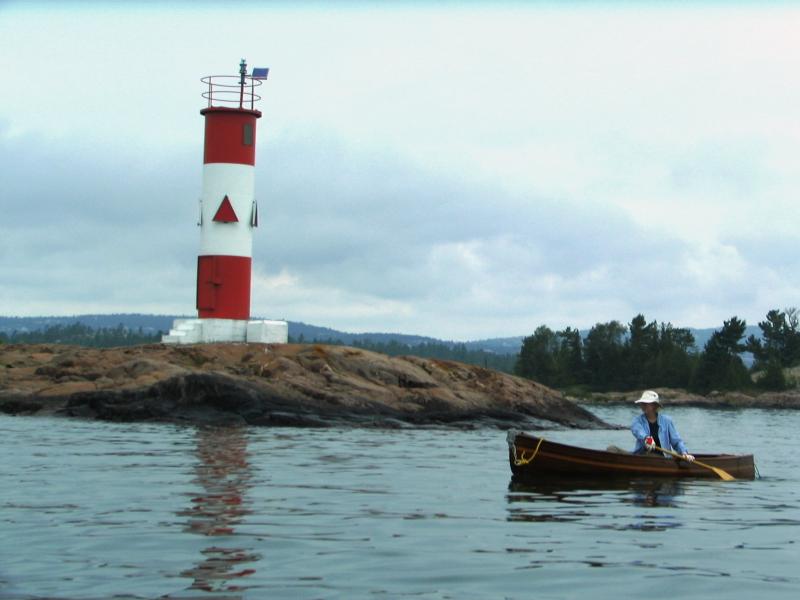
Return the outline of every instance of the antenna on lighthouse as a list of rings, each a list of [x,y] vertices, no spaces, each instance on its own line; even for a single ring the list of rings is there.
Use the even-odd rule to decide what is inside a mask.
[[[244,90],[245,82],[247,74],[247,63],[243,57],[240,62],[239,68],[240,80],[240,94],[239,109],[243,108],[244,94]]]

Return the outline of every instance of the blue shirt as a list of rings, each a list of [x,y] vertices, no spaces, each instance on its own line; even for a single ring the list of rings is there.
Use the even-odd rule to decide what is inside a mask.
[[[665,415],[657,414],[657,420],[659,428],[659,438],[662,448],[676,451],[682,454],[688,453],[687,447],[679,435],[671,418]],[[635,455],[646,451],[644,441],[650,434],[650,430],[646,415],[643,413],[635,417],[631,426],[631,431],[636,440],[636,445],[633,451]]]

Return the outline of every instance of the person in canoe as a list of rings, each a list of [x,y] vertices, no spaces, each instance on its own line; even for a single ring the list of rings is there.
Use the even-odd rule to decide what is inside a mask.
[[[654,391],[648,390],[643,392],[641,396],[636,402],[641,408],[642,414],[636,416],[631,426],[631,431],[636,440],[636,444],[633,453],[638,454],[656,451],[656,447],[677,451],[686,461],[694,461],[694,456],[689,453],[671,418],[659,413],[660,405],[659,395]]]

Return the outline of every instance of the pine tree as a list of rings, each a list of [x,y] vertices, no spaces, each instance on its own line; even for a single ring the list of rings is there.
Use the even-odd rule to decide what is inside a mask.
[[[557,335],[546,326],[539,326],[532,335],[524,338],[521,350],[514,371],[517,375],[535,380],[546,385],[554,385],[557,375],[555,356],[559,347]]]
[[[626,382],[626,374],[624,337],[626,332],[626,327],[617,321],[611,321],[606,323],[598,323],[589,332],[584,343],[585,365],[587,372],[587,380],[596,390],[624,389]]]
[[[747,349],[741,342],[746,326],[746,322],[735,317],[724,322],[722,329],[714,332],[705,346],[692,380],[692,389],[706,393],[713,390],[738,390],[747,388],[750,384],[750,377],[739,355]]]

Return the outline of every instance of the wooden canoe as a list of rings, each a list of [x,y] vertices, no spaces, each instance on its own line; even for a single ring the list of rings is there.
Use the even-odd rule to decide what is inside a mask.
[[[636,477],[673,477],[720,478],[713,470],[657,453],[643,454],[628,454],[583,448],[559,443],[511,429],[507,436],[511,469],[515,478],[528,480],[551,476],[593,478]],[[738,479],[755,479],[755,468],[753,455],[710,454],[695,454],[696,459],[711,466],[720,468]]]

